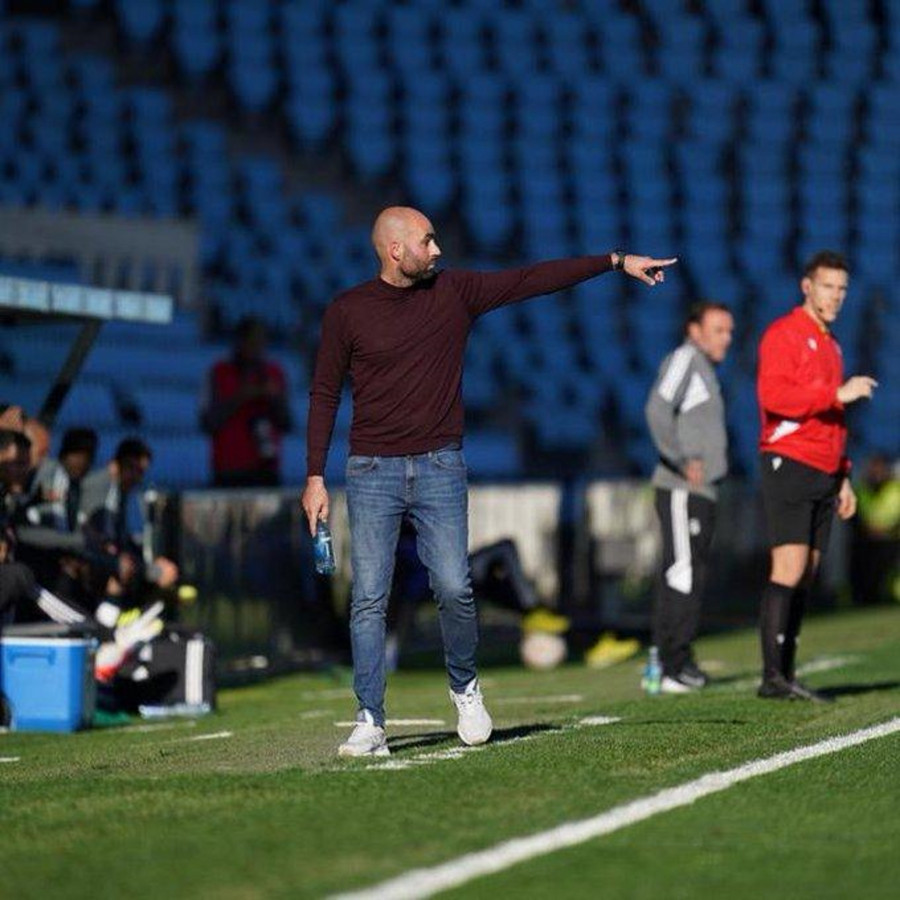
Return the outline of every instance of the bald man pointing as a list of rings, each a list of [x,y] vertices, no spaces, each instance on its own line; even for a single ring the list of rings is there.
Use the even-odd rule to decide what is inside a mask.
[[[385,732],[385,618],[401,521],[407,517],[416,528],[418,549],[438,604],[451,697],[458,711],[458,736],[467,745],[487,742],[493,729],[478,683],[475,661],[477,626],[467,559],[467,480],[462,448],[464,418],[461,391],[464,348],[474,319],[501,306],[561,290],[610,270],[621,270],[651,286],[664,280],[663,270],[675,259],[654,259],[615,251],[611,254],[554,261],[493,273],[435,269],[441,253],[432,224],[420,211],[403,207],[385,208],[374,224],[372,240],[380,262],[380,276],[340,294],[326,309],[310,399],[308,426],[308,477],[301,501],[312,533],[330,509],[323,473],[344,378],[349,373],[352,387],[353,413],[346,477],[353,577],[350,622],[358,713],[356,728],[338,750],[341,756],[388,756]]]

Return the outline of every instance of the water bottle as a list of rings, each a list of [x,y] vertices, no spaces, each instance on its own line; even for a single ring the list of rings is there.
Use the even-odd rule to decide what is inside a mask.
[[[644,668],[641,683],[643,690],[649,695],[656,695],[660,693],[661,687],[662,672],[659,657],[658,648],[652,645],[649,650],[648,660]]]
[[[317,523],[314,544],[316,572],[324,575],[333,574],[336,568],[331,531],[326,521],[320,519]]]

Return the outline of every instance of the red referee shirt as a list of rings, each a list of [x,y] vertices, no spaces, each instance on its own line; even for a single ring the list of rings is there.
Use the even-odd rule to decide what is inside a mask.
[[[836,399],[836,391],[843,382],[843,362],[839,344],[829,331],[823,330],[799,305],[790,313],[774,321],[766,330],[760,342],[757,387],[762,425],[760,451],[780,454],[828,473],[850,470],[845,455],[847,431],[843,404]]]

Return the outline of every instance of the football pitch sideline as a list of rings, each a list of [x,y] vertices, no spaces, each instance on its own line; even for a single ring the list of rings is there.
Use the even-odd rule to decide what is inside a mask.
[[[496,731],[489,746],[461,747],[442,672],[401,672],[389,681],[390,759],[340,760],[334,752],[355,710],[350,687],[326,676],[298,675],[220,694],[220,712],[202,720],[145,723],[68,735],[0,734],[0,897],[149,898],[425,897],[684,898],[721,897],[896,898],[900,881],[900,608],[815,617],[805,627],[800,654],[804,680],[835,698],[830,705],[760,700],[755,697],[759,650],[755,632],[732,633],[699,641],[697,655],[717,680],[701,694],[644,698],[639,689],[640,660],[597,672],[575,662],[544,674],[512,668],[485,669],[482,679]]]

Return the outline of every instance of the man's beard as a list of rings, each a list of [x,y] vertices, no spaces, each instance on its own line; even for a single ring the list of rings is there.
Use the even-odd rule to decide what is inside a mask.
[[[407,278],[416,283],[429,279],[434,275],[435,267],[435,263],[430,262],[424,265],[418,266],[414,269],[401,268],[402,274]]]

